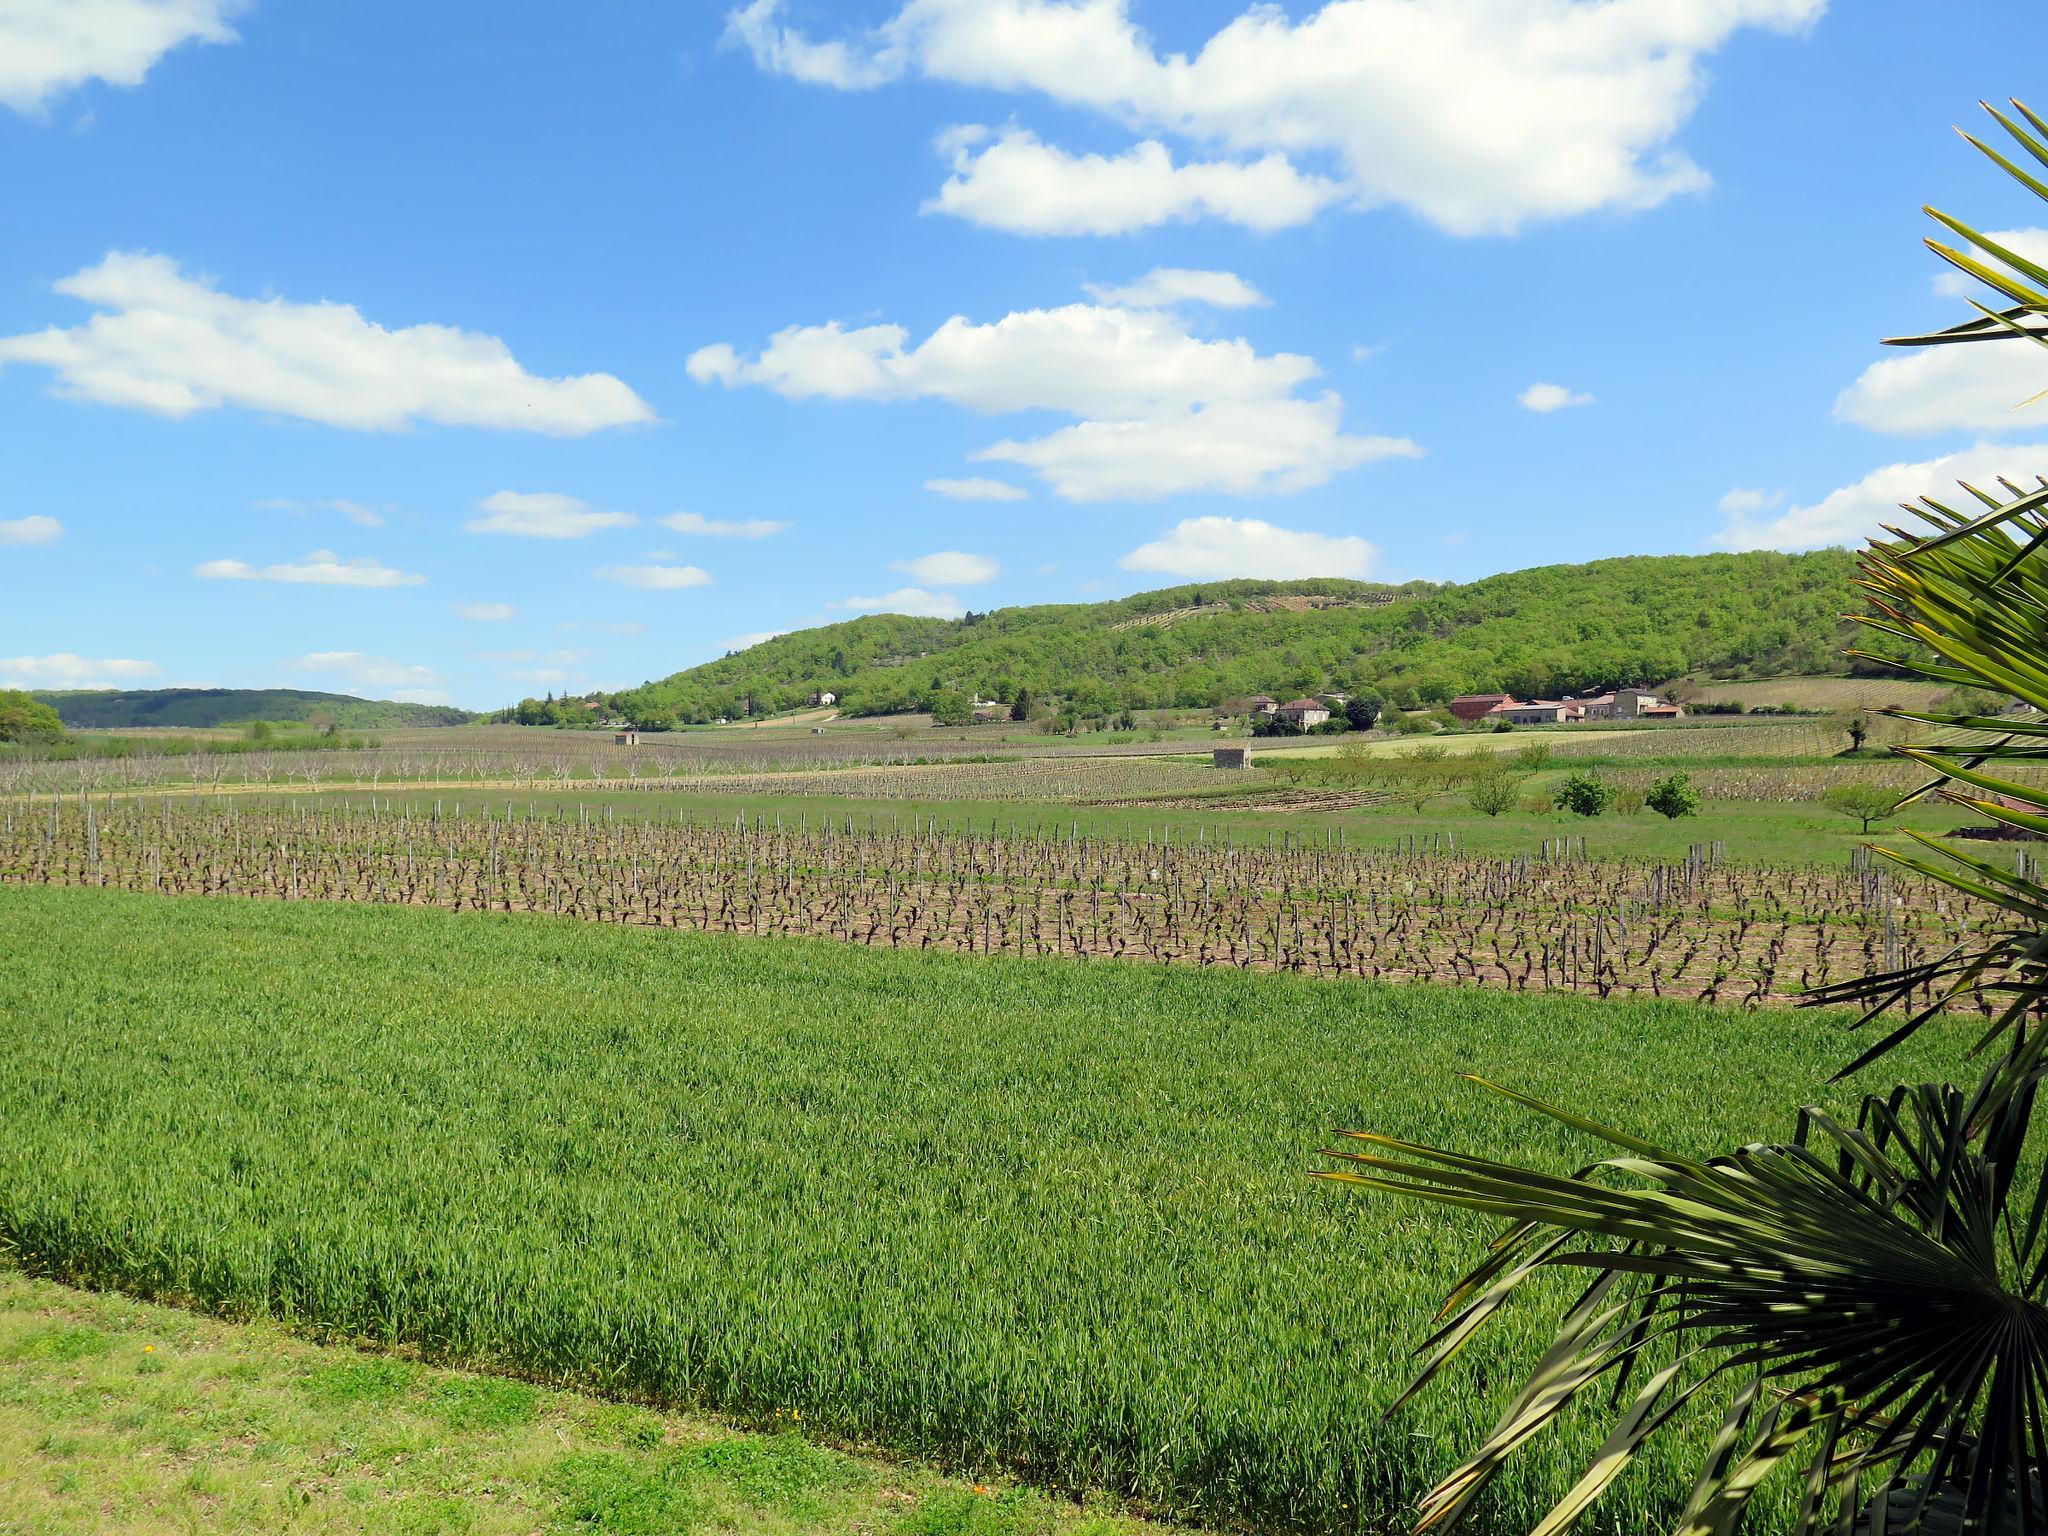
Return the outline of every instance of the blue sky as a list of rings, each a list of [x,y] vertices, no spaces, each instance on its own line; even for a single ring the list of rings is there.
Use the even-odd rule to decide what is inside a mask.
[[[2048,471],[2025,347],[1883,355],[1875,338],[1968,314],[1921,244],[1924,201],[2048,246],[2023,195],[1947,130],[2035,83],[2004,61],[2048,52],[2048,10],[2009,0],[1335,0],[1264,7],[1153,0],[754,0],[748,4],[287,4],[279,0],[0,0],[0,686],[298,685],[489,707],[531,693],[633,685],[755,636],[881,609],[941,612],[1098,597],[1233,574],[1453,579],[1611,555],[1856,542],[1898,497],[1971,475]]]

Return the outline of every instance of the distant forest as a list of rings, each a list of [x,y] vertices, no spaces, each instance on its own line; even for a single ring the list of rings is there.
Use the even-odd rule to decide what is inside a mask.
[[[291,689],[154,689],[38,692],[32,696],[55,707],[66,728],[86,730],[128,729],[141,727],[198,728],[238,725],[256,721],[309,722],[350,730],[460,724],[476,718],[471,712],[448,706],[364,699],[346,695]]]
[[[1702,675],[1743,679],[1843,671],[1855,560],[1846,550],[1804,554],[1757,553],[1627,558],[1518,571],[1463,585],[1240,581],[1191,584],[1104,603],[1007,608],[948,621],[883,615],[792,633],[608,698],[613,710],[645,728],[782,712],[829,690],[848,714],[875,714],[922,709],[963,694],[1010,700],[1020,695],[1085,716],[1148,708],[1210,708],[1246,694],[1377,693],[1409,709],[1467,692],[1504,691],[1529,697]],[[546,704],[529,700],[520,718],[554,718]]]

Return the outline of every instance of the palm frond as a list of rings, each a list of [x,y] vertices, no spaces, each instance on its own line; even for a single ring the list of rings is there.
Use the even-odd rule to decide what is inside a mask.
[[[1791,1139],[1705,1160],[1686,1157],[1518,1093],[1508,1096],[1619,1151],[1570,1177],[1359,1131],[1344,1134],[1367,1149],[1329,1151],[1343,1166],[1318,1176],[1500,1217],[1508,1226],[1453,1296],[1464,1300],[1436,1333],[1413,1393],[1435,1378],[1530,1277],[1561,1266],[1593,1272],[1547,1354],[1480,1447],[1423,1499],[1417,1530],[1450,1529],[1509,1461],[1587,1395],[1641,1377],[1589,1470],[1535,1531],[1552,1536],[1585,1513],[1653,1436],[1737,1391],[1677,1531],[1734,1531],[1763,1479],[1782,1464],[1803,1460],[1808,1488],[1795,1536],[1841,1522],[1875,1533],[1903,1532],[1952,1503],[1967,1529],[1994,1533],[2048,1530],[2040,1468],[2048,1467],[2047,1182],[2017,1199],[2010,1170],[2040,1075],[2001,1092],[1993,1072],[1971,1093],[1936,1083],[1867,1098],[1853,1127],[1809,1108]]]

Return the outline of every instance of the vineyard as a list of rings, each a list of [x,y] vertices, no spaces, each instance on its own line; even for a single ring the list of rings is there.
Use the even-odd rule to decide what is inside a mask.
[[[432,906],[456,912],[536,913],[642,927],[753,935],[817,936],[894,949],[1134,960],[1393,981],[1433,980],[1518,991],[1762,1005],[1870,968],[1925,959],[1951,946],[1978,914],[1958,899],[1860,865],[1769,869],[1721,862],[1715,845],[1697,845],[1684,862],[1585,859],[1581,839],[1560,836],[1517,858],[1472,858],[1434,835],[1389,853],[1296,836],[1114,838],[937,827],[727,818],[637,821],[513,807],[454,815],[395,807],[256,806],[169,797],[0,807],[0,882],[118,888],[167,894]]]

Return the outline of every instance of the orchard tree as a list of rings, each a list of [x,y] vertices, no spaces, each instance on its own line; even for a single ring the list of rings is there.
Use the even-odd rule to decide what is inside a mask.
[[[1596,774],[1580,772],[1569,776],[1558,787],[1554,795],[1554,804],[1559,808],[1583,817],[1595,817],[1604,813],[1614,801],[1615,789]]]
[[[1670,820],[1697,814],[1703,801],[1698,790],[1692,786],[1686,774],[1676,773],[1659,780],[1645,796],[1645,806]]]

